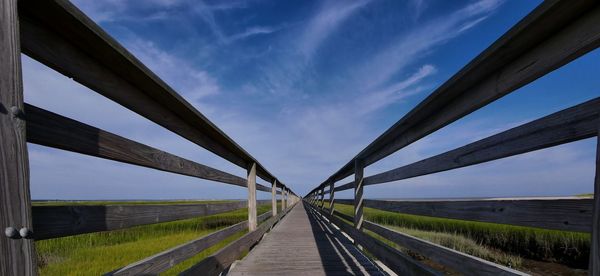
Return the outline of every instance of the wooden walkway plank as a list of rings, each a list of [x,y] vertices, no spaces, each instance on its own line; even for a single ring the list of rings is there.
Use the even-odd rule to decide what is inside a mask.
[[[385,275],[346,238],[337,230],[310,212],[308,206],[304,206],[304,202],[299,202],[281,222],[272,229],[263,239],[245,258],[233,265],[228,275],[279,275],[283,274],[291,275]]]

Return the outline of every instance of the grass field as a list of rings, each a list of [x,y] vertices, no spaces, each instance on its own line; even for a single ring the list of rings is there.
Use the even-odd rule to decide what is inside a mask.
[[[590,241],[590,234],[550,230],[526,227],[448,219],[402,214],[369,208],[364,208],[365,219],[379,224],[391,226],[397,230],[448,247],[492,261],[515,267],[519,267],[521,263],[520,257],[543,261],[562,263],[571,267],[586,269],[589,257]],[[353,205],[335,204],[336,210],[348,215],[353,215]]]
[[[38,256],[38,267],[41,275],[99,275],[113,270],[186,242],[247,219],[247,209],[241,209],[235,211],[192,219],[149,225],[141,226],[115,231],[86,234],[61,238],[39,241],[35,243]],[[182,271],[243,235],[245,233],[240,233],[225,240],[167,271],[164,275],[174,275]],[[270,211],[271,205],[258,205],[258,215]],[[35,205],[65,205],[59,202],[50,202],[46,203],[36,202]],[[69,203],[70,204],[90,204],[89,202]],[[192,203],[178,201],[168,203]],[[96,205],[103,204],[98,202],[90,203]],[[112,204],[112,202],[104,202],[104,204]],[[147,202],[139,202],[139,204],[147,204]],[[121,205],[125,202],[116,202]],[[151,202],[155,205],[160,202]],[[207,203],[195,201],[194,203]]]

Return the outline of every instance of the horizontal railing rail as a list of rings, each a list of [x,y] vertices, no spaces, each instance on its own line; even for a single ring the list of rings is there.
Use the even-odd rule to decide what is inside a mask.
[[[360,160],[367,166],[387,156],[445,126],[539,78],[600,46],[600,8],[597,1],[592,0],[576,1],[561,0],[544,2],[485,50],[374,141],[334,174],[311,192],[332,182],[338,181],[353,174],[355,161]]]
[[[473,221],[524,226],[567,231],[590,232],[592,227],[593,199],[580,198],[578,199],[512,199],[490,200],[459,200],[441,201],[429,200],[419,201],[363,200],[363,206],[381,210],[415,215]],[[337,199],[334,203],[354,205],[354,200]]]
[[[375,223],[365,220],[363,225],[365,229],[370,231],[396,244],[428,257],[433,260],[465,275],[527,275],[510,268],[476,257],[464,253],[421,239],[405,234]],[[344,214],[334,210],[334,215],[349,221],[353,221],[353,217]]]
[[[219,275],[230,266],[234,261],[238,259],[251,249],[251,247],[258,243],[265,233],[284,216],[285,216],[290,209],[287,209],[275,217],[272,217],[254,231],[248,233],[220,250],[212,255],[204,259],[181,273],[180,275]]]
[[[0,76],[1,81],[0,106],[0,180],[0,218],[6,234],[0,239],[0,275],[37,275],[37,268],[34,241],[81,234],[115,230],[138,226],[193,218],[232,211],[248,207],[248,220],[117,270],[114,274],[152,273],[164,270],[245,229],[253,238],[264,234],[265,223],[271,227],[299,200],[295,193],[209,120],[70,2],[65,0],[34,1],[30,0],[0,0],[0,5],[3,15],[0,19]],[[129,205],[125,204],[96,206],[31,206],[29,187],[29,168],[26,142],[182,175],[243,187],[248,190],[248,200],[215,204]],[[22,80],[20,62],[21,52],[107,98],[247,171],[246,177],[240,177],[120,136],[23,102]],[[257,217],[257,203],[269,203],[273,210]],[[257,191],[271,192],[270,201],[257,200]],[[242,242],[233,243],[245,248],[250,240],[242,237]],[[255,182],[257,176],[269,184],[263,185]],[[280,197],[282,211],[278,213],[278,193]],[[270,218],[257,229],[258,223]]]
[[[247,187],[247,179],[224,172],[180,157],[91,126],[31,105],[25,104],[27,128],[27,141],[32,143],[107,159],[160,170],[243,187]],[[270,192],[272,188],[257,184],[257,190]]]
[[[591,0],[574,2],[565,0],[545,1],[447,81],[360,152],[345,165],[305,195],[305,201],[337,225],[339,221],[334,203],[345,203],[354,205],[354,216],[344,218],[353,222],[353,227],[343,226],[351,236],[359,236],[364,228],[419,253],[424,253],[439,263],[465,273],[471,268],[488,275],[508,274],[512,275],[521,273],[496,266],[486,261],[431,244],[364,220],[363,211],[364,206],[382,210],[416,215],[589,233],[592,237],[589,268],[590,275],[600,274],[600,172],[600,145],[597,155],[594,199],[555,198],[550,199],[455,200],[397,201],[368,200],[363,198],[364,187],[422,176],[479,164],[594,137],[599,141],[600,117],[600,98],[596,98],[466,145],[422,160],[369,176],[364,176],[364,168],[372,164],[551,72],[599,47],[600,43],[600,2]],[[354,189],[354,198],[350,200],[335,199],[335,192]],[[336,186],[336,183],[354,174],[354,180]],[[330,209],[325,208],[325,194],[329,194]],[[402,274],[413,264],[407,264],[396,272]]]
[[[197,239],[178,246],[159,253],[109,273],[109,275],[138,275],[157,274],[163,272],[184,261],[192,257],[229,237],[247,230],[248,225],[248,221],[243,221],[236,224]],[[267,220],[272,217],[272,212],[270,211],[257,217],[259,224]]]
[[[247,207],[247,201],[238,202],[194,204],[156,205],[101,205],[89,206],[85,205],[61,206],[33,206],[32,209],[34,230],[36,229],[34,239],[39,240],[48,239],[81,234],[122,229],[143,225],[160,223],[211,215],[233,211]],[[262,204],[271,203],[265,200]]]

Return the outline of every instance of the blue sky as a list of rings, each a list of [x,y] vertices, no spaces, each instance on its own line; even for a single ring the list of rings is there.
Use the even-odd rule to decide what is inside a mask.
[[[149,0],[142,4],[133,0],[76,0],[75,4],[151,69],[256,158],[270,171],[302,195],[324,180],[538,5],[539,1],[470,0],[466,1],[420,0],[306,1],[269,1],[263,0],[229,1]],[[436,197],[566,195],[592,192],[596,140],[587,140],[458,170],[368,187],[365,191],[367,197]],[[30,144],[31,190],[33,199],[105,199],[246,198],[246,191],[241,188],[80,155]],[[373,165],[366,170],[366,176],[434,155],[596,97],[599,87],[600,51],[595,51]],[[242,176],[245,171],[24,56],[23,63],[26,102],[202,163]],[[259,199],[270,195],[259,192]]]

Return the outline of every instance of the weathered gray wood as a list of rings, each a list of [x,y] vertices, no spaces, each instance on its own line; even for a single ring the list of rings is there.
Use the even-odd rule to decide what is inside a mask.
[[[583,198],[581,199],[517,199],[495,200],[468,200],[446,201],[396,201],[374,200],[364,200],[364,206],[382,210],[409,214],[465,220],[506,224],[569,231],[590,232],[593,211],[592,200]],[[352,200],[337,199],[339,204],[353,204]]]
[[[272,184],[272,189],[271,187],[272,195],[272,203],[271,201],[272,209],[272,216],[276,216],[277,214],[277,202],[276,198],[277,184],[277,180],[274,180]]]
[[[527,275],[527,274],[498,264],[488,261],[451,249],[441,246],[431,242],[407,235],[368,221],[364,221],[363,228],[369,230],[401,246],[412,250],[430,259],[465,275]]]
[[[256,163],[251,163],[248,168],[247,175],[248,199],[248,231],[252,231],[256,230],[257,224],[257,220],[256,197]]]
[[[281,191],[281,209],[284,210],[285,210],[285,187],[283,187]]]
[[[592,137],[596,135],[598,123],[598,113],[600,109],[600,97],[586,102],[514,128],[442,154],[398,168],[365,178],[364,185],[369,185],[399,180],[473,165],[537,150]]]
[[[241,260],[235,263],[226,275],[234,276],[247,275],[309,275],[314,276],[337,275],[384,275],[377,266],[353,245],[351,241],[307,206],[299,205],[293,208],[287,216],[277,225]]]
[[[181,275],[218,275],[227,268],[245,252],[258,242],[267,231],[289,211],[284,209],[277,217],[272,217],[262,224],[254,231],[248,233],[239,239],[231,243],[214,254],[205,259],[179,274]]]
[[[533,121],[461,147],[429,158],[394,169],[364,178],[364,185],[372,185],[424,175],[464,167],[524,153],[592,137],[596,135],[596,127],[598,123],[598,115],[600,108],[600,99],[596,98],[586,102]],[[336,192],[354,188],[354,181],[334,188]]]
[[[595,177],[593,207],[594,211],[591,223],[592,225],[592,236],[589,266],[588,272],[590,276],[596,275],[600,275],[600,130],[599,128],[597,140],[596,167]],[[600,127],[600,124],[597,125]]]
[[[324,205],[324,188],[321,188],[319,192],[319,197],[320,195],[319,203],[318,201],[317,207],[322,209]]]
[[[336,183],[332,181],[330,184],[330,188],[329,189],[330,193],[329,203],[330,205],[329,212],[330,216],[331,214],[332,216],[335,209],[335,200],[334,193],[335,195],[334,187],[334,183]]]
[[[194,204],[156,205],[112,205],[90,206],[79,205],[69,206],[34,206],[32,210],[33,216],[34,236],[36,240],[40,240],[94,232],[116,230],[140,225],[166,222],[226,212],[243,208],[248,205],[244,200],[239,202]]]
[[[29,169],[25,122],[23,113],[23,93],[18,20],[16,0],[0,0],[0,228],[4,233],[9,226],[18,231],[23,227],[32,229],[30,205],[29,176]],[[12,239],[3,234],[0,237],[0,275],[37,275],[36,255],[32,239],[22,239],[17,235]]]
[[[245,187],[247,186],[246,179],[194,162],[125,138],[34,106],[25,104],[25,108],[27,124],[27,140],[32,143],[80,153],[112,160],[161,170],[174,173]],[[265,191],[271,191],[268,187],[258,185],[258,189]]]
[[[443,275],[443,274],[432,269],[411,258],[411,257],[366,234],[338,218],[330,215],[323,211],[318,209],[314,209],[346,233],[353,239],[355,243],[365,248],[370,253],[392,270],[399,275]]]
[[[19,13],[21,24],[22,51],[29,56],[99,93],[133,111],[193,142],[245,169],[248,163],[257,162],[257,175],[271,183],[275,178],[250,155],[171,88],[84,14],[68,1],[53,0],[45,1],[24,0],[19,2]]]
[[[563,1],[545,1],[467,65],[357,155],[348,163],[320,185],[324,185],[331,180],[338,181],[352,174],[355,159],[362,158],[367,166],[482,107],[556,69],[600,46],[600,8],[597,0],[577,1],[561,0]]]
[[[361,229],[363,220],[363,184],[364,164],[360,158],[355,161],[355,179],[354,184],[355,182],[354,191],[354,227],[357,229]]]
[[[246,230],[248,222],[244,221],[239,223],[186,243],[154,255],[109,273],[106,275],[140,275],[157,274],[165,271],[210,247],[233,235]],[[271,217],[271,211],[258,216],[259,223],[264,221]]]

